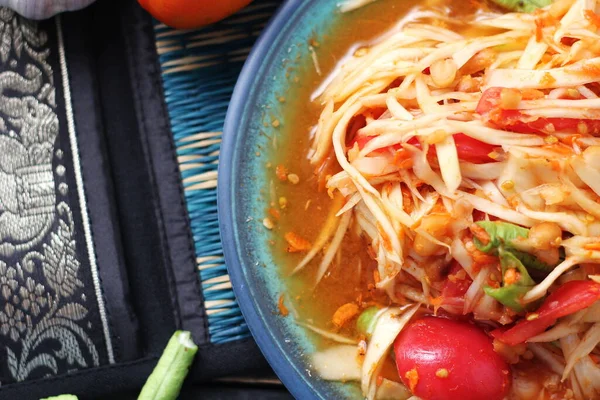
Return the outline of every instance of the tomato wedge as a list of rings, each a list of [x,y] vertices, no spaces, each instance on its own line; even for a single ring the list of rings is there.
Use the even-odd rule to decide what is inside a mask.
[[[453,135],[459,159],[468,162],[478,164],[494,162],[495,160],[488,155],[493,152],[496,146],[485,143],[472,138],[462,133],[458,133]],[[373,136],[358,136],[355,140],[361,150],[370,141],[375,137]],[[374,153],[382,153],[388,150],[397,151],[402,149],[400,143],[392,146],[374,151]],[[421,148],[421,145],[417,138],[413,137],[407,143],[419,148]],[[428,155],[436,155],[435,146],[431,146]]]
[[[438,317],[425,317],[405,327],[395,340],[394,347],[397,369],[401,379],[414,394],[424,400],[500,400],[505,398],[510,387],[511,377],[510,368],[500,355],[494,351],[491,338],[474,324]]]
[[[494,150],[496,146],[479,141],[464,134],[458,133],[453,136],[457,149],[458,156],[461,160],[477,164],[494,162],[495,160],[489,156]]]
[[[473,212],[473,220],[474,222],[488,220],[492,221],[496,221],[500,219],[499,218],[492,215],[487,215],[487,219],[486,217],[486,213],[483,212],[475,209]]]
[[[574,313],[590,306],[600,299],[600,284],[592,281],[569,281],[560,287],[549,296],[543,303],[536,312],[530,313],[526,319],[520,321],[510,329],[506,330],[498,329],[492,332],[492,335],[499,340],[511,346],[523,343],[532,337],[544,332],[546,329],[555,324],[558,318]]]
[[[453,261],[449,271],[448,277],[444,283],[441,295],[440,304],[451,311],[456,311],[456,313],[462,313],[464,305],[464,297],[473,280],[465,273],[464,279],[459,279],[456,277],[463,269],[458,262]]]
[[[549,118],[529,116],[525,113],[518,110],[501,108],[501,98],[502,92],[506,88],[496,87],[487,89],[483,94],[476,109],[477,113],[484,117],[486,121],[502,129],[520,133],[542,133],[551,134],[555,132],[565,132],[596,135],[600,135],[600,120],[596,119]],[[534,90],[519,90],[522,100],[530,100],[539,98],[541,92]]]

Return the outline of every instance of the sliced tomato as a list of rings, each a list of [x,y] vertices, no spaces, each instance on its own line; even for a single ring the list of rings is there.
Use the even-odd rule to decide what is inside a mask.
[[[502,91],[506,88],[496,87],[487,89],[483,94],[475,111],[487,121],[500,128],[511,131],[521,133],[543,133],[550,134],[556,132],[585,133],[593,135],[600,135],[600,120],[596,119],[547,118],[530,116],[518,110],[501,108],[501,97]],[[522,99],[529,100],[540,98],[544,94],[536,90],[519,90]]]
[[[492,221],[496,221],[500,219],[499,218],[495,216],[491,215],[488,214],[486,219],[486,213],[483,212],[477,209],[473,210],[473,221],[475,222],[488,220]]]
[[[510,387],[511,377],[510,368],[500,355],[494,351],[491,338],[473,324],[440,317],[426,317],[414,322],[402,330],[394,342],[394,350],[397,368],[400,377],[416,396],[424,400],[500,400],[505,398]]]
[[[464,272],[465,275],[463,280],[457,277],[463,269],[458,262],[453,261],[449,271],[448,277],[444,283],[442,290],[440,301],[440,306],[453,314],[461,314],[464,307],[464,297],[473,280]]]
[[[465,270],[465,279],[457,279],[449,278],[445,281],[444,286],[442,290],[442,295],[445,297],[460,297],[464,296],[472,282],[471,278],[467,275]],[[449,277],[453,277],[459,275],[463,268],[458,262],[454,260],[451,265],[449,271]]]
[[[532,337],[544,332],[546,329],[555,324],[557,319],[564,316],[572,314],[590,306],[600,299],[600,284],[588,280],[584,281],[579,280],[575,281],[570,281],[561,286],[546,299],[536,312],[529,314],[525,319],[520,321],[511,328],[507,330],[498,329],[492,332],[492,335],[501,341],[511,346],[523,343]]]
[[[366,119],[363,114],[357,116],[353,117],[348,126],[346,136],[346,144],[353,148],[354,142],[358,143],[361,150],[367,142],[361,144],[361,140],[360,142],[359,139],[363,140],[367,137],[358,137],[356,133],[366,125]]]
[[[458,133],[453,136],[457,149],[458,156],[461,160],[477,164],[494,162],[495,160],[489,156],[494,150],[495,146],[479,141],[464,134]]]
[[[495,146],[474,139],[462,133],[453,135],[455,142],[459,159],[468,162],[478,164],[494,162],[495,160],[488,155],[494,151]],[[358,144],[360,150],[362,150],[366,144],[374,138],[374,136],[357,136],[354,141]],[[397,151],[403,148],[400,144],[397,144],[392,146],[374,151],[380,153],[390,150]],[[421,145],[417,138],[413,137],[407,143],[419,148],[421,148]],[[435,155],[436,153],[435,146],[431,146],[428,155]]]

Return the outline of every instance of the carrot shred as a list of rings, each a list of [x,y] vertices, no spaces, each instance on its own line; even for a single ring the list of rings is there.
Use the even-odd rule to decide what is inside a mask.
[[[583,246],[585,250],[600,251],[600,242],[595,242],[597,243],[590,243],[586,244]]]
[[[401,169],[407,169],[412,168],[413,164],[413,161],[411,153],[407,150],[405,149],[401,149],[397,151],[396,151],[394,155],[393,162],[394,165]]]
[[[375,251],[372,247],[373,246],[368,246],[367,249],[367,253],[372,260],[375,260],[377,257],[377,255]]]
[[[284,301],[284,294],[281,294],[278,301],[278,305],[279,313],[283,316],[285,317],[289,315],[289,311],[287,307],[285,306]]]
[[[404,185],[401,186],[403,204],[403,208],[406,213],[410,214],[414,210],[413,199],[410,190]]]
[[[281,219],[280,218],[280,214],[279,210],[278,210],[274,208],[269,208],[268,213],[272,216],[277,220]]]
[[[469,228],[474,237],[475,237],[485,246],[490,243],[491,239],[487,231],[478,225],[474,223]]]
[[[466,248],[473,261],[473,272],[477,273],[482,267],[495,264],[498,262],[498,258],[494,256],[489,255],[481,251],[476,248],[473,242],[467,242],[465,245]]]
[[[565,145],[572,146],[576,141],[582,137],[582,135],[578,134],[572,134],[562,139],[561,142],[565,144]]]
[[[381,280],[381,278],[378,270],[374,270],[373,273],[374,280],[375,284],[379,283]]]
[[[347,303],[338,308],[334,313],[332,320],[333,324],[338,328],[340,328],[358,314],[360,310],[358,306],[354,303]]]
[[[543,22],[540,18],[536,18],[535,21],[536,28],[535,31],[536,42],[541,42],[543,38]]]
[[[283,236],[289,245],[288,252],[296,252],[309,250],[312,246],[310,242],[294,232],[288,232]]]
[[[545,93],[541,91],[536,89],[520,89],[522,100],[537,100],[545,97]]]
[[[573,153],[573,149],[567,146],[560,143],[554,143],[556,144],[546,145],[542,146],[542,149],[547,150],[553,151],[560,154],[567,156],[571,156]]]
[[[429,295],[429,300],[430,304],[434,307],[434,315],[437,315],[437,313],[442,304],[443,306],[444,298],[441,296],[434,297],[430,296]]]
[[[387,251],[391,251],[392,247],[391,240],[379,222],[377,222],[376,226],[381,238],[383,246]]]
[[[287,169],[281,164],[280,164],[276,166],[276,170],[275,170],[277,178],[282,181],[286,181],[287,179],[288,174],[287,173]]]

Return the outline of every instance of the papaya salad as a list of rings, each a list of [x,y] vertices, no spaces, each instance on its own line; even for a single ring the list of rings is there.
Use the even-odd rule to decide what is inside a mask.
[[[362,237],[363,249],[375,263],[373,291],[378,293],[377,301],[357,301],[342,305],[330,316],[337,331],[311,327],[329,338],[330,343],[312,356],[311,366],[324,380],[357,381],[365,399],[599,399],[600,391],[600,3],[595,0],[559,0],[532,12],[502,12],[484,5],[467,18],[450,18],[441,1],[424,2],[374,43],[354,49],[322,86],[314,101],[321,105],[320,116],[312,134],[309,158],[318,180],[329,194],[332,209],[319,234],[309,240],[285,235],[292,251],[301,254],[293,274],[307,274],[307,265],[317,265],[311,278],[317,291],[350,231]],[[343,265],[346,276],[358,273],[361,265]],[[352,335],[338,327],[354,326]],[[383,372],[392,364],[394,378]],[[289,312],[280,300],[280,309]]]

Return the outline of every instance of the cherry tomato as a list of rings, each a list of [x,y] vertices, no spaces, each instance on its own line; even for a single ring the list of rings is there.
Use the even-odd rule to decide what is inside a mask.
[[[238,10],[249,4],[252,0],[220,0],[216,1],[206,0],[138,0],[141,6],[145,9],[157,19],[165,24],[174,28],[183,29],[189,29],[210,24],[218,21],[232,14]]]
[[[477,164],[494,162],[494,159],[490,158],[489,154],[494,150],[495,146],[481,142],[466,135],[461,133],[453,135],[459,159],[465,161]],[[375,137],[373,136],[358,136],[355,140],[361,150],[370,141]],[[421,148],[421,144],[417,139],[413,137],[407,143],[419,148]],[[400,144],[396,144],[387,148],[396,151],[402,148]],[[436,155],[435,146],[431,146],[429,154]],[[386,149],[379,149],[373,152],[375,153],[385,152]]]
[[[484,117],[487,121],[500,128],[519,133],[542,133],[565,132],[578,133],[582,130],[592,135],[596,135],[600,134],[600,120],[596,119],[547,118],[529,116],[518,110],[502,109],[500,102],[500,98],[503,88],[495,87],[486,90],[483,94],[475,111]],[[521,96],[524,100],[533,99],[538,96],[537,91],[531,90],[520,90]],[[548,129],[551,123],[552,128]]]
[[[492,332],[492,335],[501,341],[509,345],[516,345],[527,341],[528,339],[541,333],[554,324],[558,318],[574,313],[590,306],[600,299],[600,284],[592,281],[569,281],[550,294],[536,312],[529,314],[528,318],[520,321],[514,326],[507,330],[498,329]]]
[[[416,395],[424,400],[502,400],[510,389],[511,375],[509,367],[502,357],[493,350],[492,339],[476,326],[466,322],[460,322],[440,317],[426,317],[416,321],[404,329],[395,340],[394,347],[397,368],[401,379]]]

